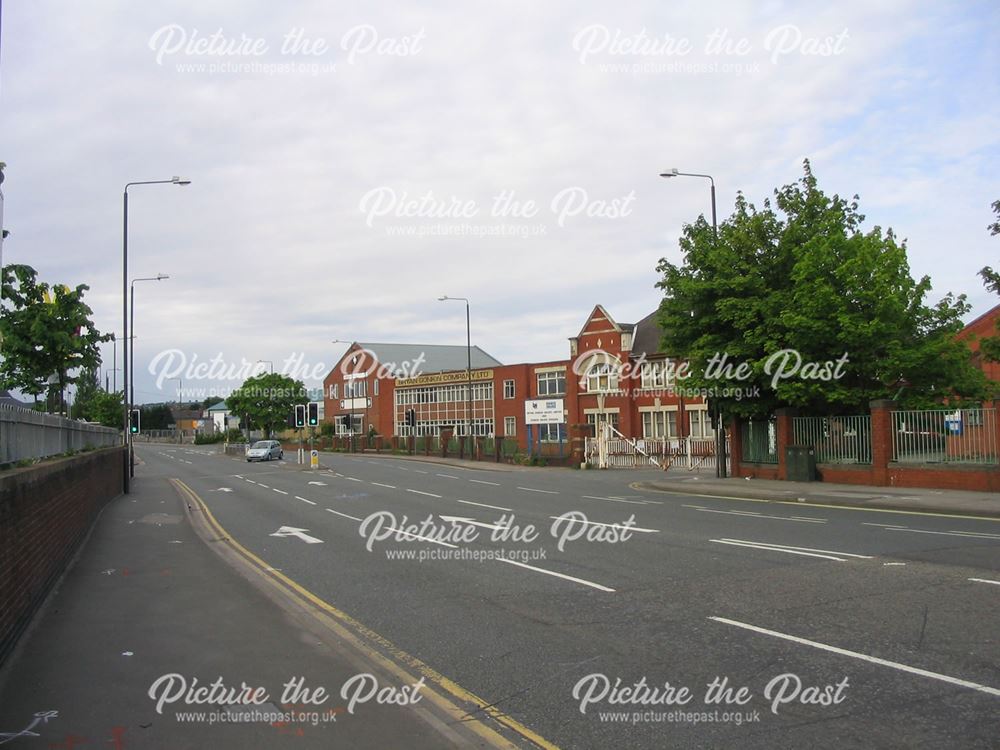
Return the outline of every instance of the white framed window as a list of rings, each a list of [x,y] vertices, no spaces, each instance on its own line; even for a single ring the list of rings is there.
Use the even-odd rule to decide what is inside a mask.
[[[588,392],[606,392],[617,390],[618,384],[617,367],[609,363],[601,363],[593,365],[588,371],[587,378],[587,386]]]
[[[511,379],[508,380],[504,380],[503,387],[503,399],[515,399],[515,381]]]
[[[511,437],[516,436],[516,418],[512,416],[504,417],[504,428],[506,437]]]
[[[534,425],[537,429],[540,442],[556,443],[565,441],[565,425],[557,423],[544,424]]]
[[[351,380],[345,381],[344,386],[344,395],[345,399],[362,398],[367,398],[367,382],[364,380],[355,379]]]
[[[641,386],[645,389],[661,388],[664,386],[663,369],[662,364],[658,362],[647,362],[642,364],[641,369]]]
[[[709,438],[714,437],[715,433],[712,424],[711,418],[707,410],[689,410],[688,413],[690,424],[690,437],[695,438]]]
[[[641,412],[642,424],[642,435],[644,439],[671,439],[678,437],[677,426],[677,411],[651,410]]]
[[[373,384],[373,393],[374,397],[379,395],[379,381],[380,380],[376,379]]]
[[[566,392],[566,373],[563,371],[538,372],[536,376],[537,382],[537,392],[540,397],[545,396],[564,395]]]
[[[338,383],[334,383],[329,386],[330,399],[338,399]]]

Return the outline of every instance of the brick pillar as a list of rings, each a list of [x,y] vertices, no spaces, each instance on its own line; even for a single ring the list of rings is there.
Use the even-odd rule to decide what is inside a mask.
[[[730,472],[730,476],[735,477],[741,476],[742,442],[741,417],[734,417],[728,426],[729,432]]]
[[[793,419],[798,413],[797,409],[786,407],[776,409],[776,446],[778,465],[778,479],[783,480],[787,479],[787,470],[785,452],[785,448],[794,443]]]
[[[888,466],[892,459],[893,443],[893,427],[889,412],[897,407],[896,401],[886,399],[871,401],[869,405],[871,414],[872,468],[872,483],[877,486],[884,486],[889,484]]]

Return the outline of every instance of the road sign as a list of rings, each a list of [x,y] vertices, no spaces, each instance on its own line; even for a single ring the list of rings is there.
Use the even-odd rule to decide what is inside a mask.
[[[319,455],[318,450],[314,449],[310,451],[310,464],[312,469],[316,469],[319,468]]]

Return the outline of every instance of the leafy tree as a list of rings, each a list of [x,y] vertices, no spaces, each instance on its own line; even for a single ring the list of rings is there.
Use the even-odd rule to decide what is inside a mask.
[[[998,323],[998,334],[980,340],[980,352],[986,361],[1000,362],[1000,323]],[[986,288],[1000,296],[1000,273],[987,266],[980,270],[979,274]],[[988,227],[992,235],[1000,235],[1000,199],[992,204],[992,208],[997,215],[998,219]]]
[[[264,430],[266,435],[270,436],[276,426],[284,425],[294,411],[295,404],[305,404],[309,397],[303,383],[281,374],[265,373],[248,379],[226,399],[226,403],[231,412],[243,418],[248,416],[250,424]]]
[[[143,430],[164,430],[169,429],[174,422],[173,416],[169,405],[165,404],[152,404],[140,406],[140,422]]]
[[[992,208],[998,219],[987,227],[991,234],[992,235],[1000,235],[1000,200],[993,201]]]
[[[98,343],[111,339],[96,330],[91,320],[92,311],[82,299],[88,285],[80,285],[74,290],[62,285],[51,286],[38,282],[36,270],[26,265],[11,265],[3,268],[0,278],[5,306],[0,309],[0,340],[2,344],[3,361],[0,365],[0,382],[6,388],[16,388],[37,398],[50,382],[55,393],[61,394],[68,385],[76,382],[101,365]]]
[[[768,199],[760,211],[739,194],[733,215],[720,226],[717,241],[704,217],[685,227],[680,243],[685,261],[678,266],[662,258],[657,270],[664,276],[658,285],[666,293],[658,314],[664,333],[664,349],[690,360],[690,377],[680,385],[704,388],[760,388],[760,395],[747,401],[721,395],[718,400],[726,413],[760,417],[780,406],[796,406],[820,414],[865,412],[870,399],[896,397],[909,406],[929,405],[943,396],[982,398],[986,379],[971,365],[967,345],[954,339],[969,308],[964,296],[947,295],[932,307],[923,302],[932,285],[928,276],[916,281],[910,275],[904,242],[877,226],[864,233],[857,201],[823,194],[807,160],[802,179],[775,192],[774,208]],[[723,355],[734,368],[744,361],[750,370],[742,378],[734,371],[709,377],[708,365]],[[812,375],[828,375],[828,379],[805,378],[805,363],[823,363]],[[793,375],[771,383],[777,370],[789,375],[800,356],[801,367]],[[783,350],[793,350],[797,355],[777,356]]]

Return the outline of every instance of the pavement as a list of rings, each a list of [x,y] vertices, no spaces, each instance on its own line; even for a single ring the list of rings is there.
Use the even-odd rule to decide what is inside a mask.
[[[820,482],[797,482],[742,478],[738,477],[721,479],[704,475],[686,475],[646,472],[646,476],[633,483],[633,487],[643,490],[686,495],[705,495],[723,497],[737,497],[779,502],[792,502],[802,504],[829,505],[922,512],[959,514],[1000,519],[1000,493],[893,487],[876,487]]]
[[[474,732],[466,711],[443,710],[420,688],[408,694],[423,698],[404,706],[363,699],[371,688],[404,691],[420,678],[386,667],[384,658],[348,642],[350,637],[324,621],[308,603],[295,603],[250,566],[217,555],[227,541],[203,522],[199,508],[164,477],[144,475],[145,461],[140,461],[131,493],[110,501],[74,560],[0,674],[0,746],[58,748],[264,748],[511,747],[491,730]],[[244,702],[225,691],[247,687],[266,691]],[[217,694],[196,695],[192,690],[218,682]],[[240,713],[257,712],[249,721],[240,721]],[[320,702],[319,687],[330,695]]]

